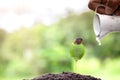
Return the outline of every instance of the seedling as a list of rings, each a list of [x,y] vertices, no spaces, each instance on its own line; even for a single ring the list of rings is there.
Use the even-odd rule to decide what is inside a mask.
[[[75,39],[72,43],[70,47],[70,53],[71,57],[75,60],[73,66],[74,64],[73,69],[73,71],[76,72],[77,70],[77,64],[78,60],[79,60],[83,57],[85,52],[85,48],[82,42],[84,40],[82,38],[79,38]]]
[[[85,52],[85,48],[83,44],[82,43],[83,39],[81,38],[77,38],[77,40],[76,38],[74,42],[73,40],[71,47],[70,45],[70,53],[71,57],[73,57],[76,61],[80,60],[83,56]]]

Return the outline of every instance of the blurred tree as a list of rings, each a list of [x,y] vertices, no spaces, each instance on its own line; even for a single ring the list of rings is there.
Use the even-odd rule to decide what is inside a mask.
[[[1,46],[6,37],[7,32],[5,30],[1,29],[0,30],[0,46]]]
[[[3,52],[2,51],[3,45],[7,35],[7,33],[4,29],[0,29],[0,75],[2,76],[4,73],[7,66],[5,65],[7,65],[7,61],[3,56]],[[2,72],[2,73],[1,74],[1,72]]]
[[[39,74],[49,72],[60,72],[65,70],[69,71],[72,70],[72,63],[70,57],[67,53],[68,53],[68,49],[67,51],[66,48],[60,43],[59,43],[61,39],[62,35],[60,34],[62,33],[60,29],[59,31],[60,27],[59,29],[58,25],[53,25],[49,27],[44,25],[39,25],[37,23],[35,27],[33,27],[32,31],[35,36],[36,34],[37,39],[38,37],[39,43],[37,44],[38,48],[39,49],[35,49],[37,50],[36,53],[34,53],[37,59],[31,60],[37,63],[40,63],[40,61],[44,61],[46,63],[43,63],[43,65],[39,64],[34,64],[33,68],[34,66],[35,68],[35,65],[40,68],[38,69],[40,70],[36,69],[36,71],[40,71],[39,72]],[[42,66],[44,65],[44,67]],[[63,66],[64,65],[66,66]]]

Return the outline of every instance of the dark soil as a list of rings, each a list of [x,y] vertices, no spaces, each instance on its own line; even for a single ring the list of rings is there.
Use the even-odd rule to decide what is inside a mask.
[[[64,73],[56,74],[50,74],[52,73],[45,74],[35,78],[31,79],[32,80],[102,80],[100,78],[96,78],[89,75],[83,75],[70,72],[62,72]]]

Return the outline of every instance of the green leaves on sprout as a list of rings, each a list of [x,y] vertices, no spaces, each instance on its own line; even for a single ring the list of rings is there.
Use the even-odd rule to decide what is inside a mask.
[[[72,43],[70,47],[70,53],[71,57],[72,57],[76,60],[80,60],[83,56],[85,52],[85,48],[82,42],[83,42],[83,39],[81,38],[76,38]]]

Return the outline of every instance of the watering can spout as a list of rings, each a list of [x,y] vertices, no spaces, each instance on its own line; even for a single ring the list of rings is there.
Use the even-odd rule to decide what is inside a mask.
[[[103,38],[103,37],[109,33],[110,32],[103,32],[100,34],[96,35],[96,36],[99,40]]]
[[[106,35],[111,32],[113,32],[120,31],[120,17],[118,16],[112,16],[97,14],[95,14],[94,19],[94,23],[93,24],[94,28],[94,32],[97,38],[100,39],[101,39]]]

